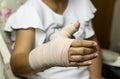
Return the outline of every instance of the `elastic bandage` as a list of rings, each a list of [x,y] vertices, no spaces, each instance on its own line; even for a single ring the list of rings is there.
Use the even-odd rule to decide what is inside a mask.
[[[69,47],[70,49],[71,43],[72,43],[74,39],[71,39],[68,37],[72,36],[73,33],[77,31],[77,28],[75,28],[74,24],[70,24],[68,25],[62,29],[60,33],[58,34],[56,38],[46,43],[39,46],[31,51],[29,55],[29,63],[32,69],[36,71],[41,71],[51,67],[57,66],[61,66],[65,67],[69,66],[68,53]]]

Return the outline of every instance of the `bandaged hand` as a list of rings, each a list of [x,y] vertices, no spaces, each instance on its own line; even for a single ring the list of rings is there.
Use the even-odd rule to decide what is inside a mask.
[[[94,53],[94,49],[90,48],[89,50],[89,47],[93,47],[95,42],[91,41],[89,41],[89,44],[77,42],[78,40],[68,38],[70,37],[74,34],[73,33],[77,31],[79,27],[80,26],[76,23],[77,24],[70,24],[63,28],[59,34],[58,34],[56,38],[46,43],[39,46],[31,51],[29,55],[29,63],[32,69],[36,71],[41,71],[51,67],[58,66],[64,67],[71,66],[78,66],[78,64],[75,63],[78,62],[84,62],[80,64],[79,65],[87,64],[85,65],[89,64],[88,60],[90,60],[96,57],[95,56],[93,53]],[[81,53],[84,51],[83,50],[85,50],[84,53]],[[76,43],[80,43],[81,44],[76,44]],[[87,63],[85,63],[86,60]],[[85,46],[86,48],[83,47]],[[83,55],[83,54],[84,54],[84,58]],[[76,57],[74,56],[77,55]]]
[[[70,48],[69,49],[68,53],[69,55],[68,54],[70,66],[87,66],[92,64],[92,59],[96,58],[98,55],[96,52],[98,50],[96,49],[97,43],[93,41],[81,40],[74,40],[72,43]]]
[[[87,66],[92,64],[92,59],[96,58],[98,55],[96,52],[97,50],[96,46],[97,48],[97,43],[94,41],[85,40],[75,39],[72,43],[69,49],[68,53],[69,55],[68,54],[69,62],[70,66]],[[78,28],[80,25],[78,21],[77,24],[76,22],[74,26]]]

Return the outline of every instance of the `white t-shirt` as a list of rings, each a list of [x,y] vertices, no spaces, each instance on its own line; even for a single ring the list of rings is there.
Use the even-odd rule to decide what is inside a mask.
[[[76,39],[86,39],[92,37],[94,34],[91,21],[94,17],[94,13],[96,12],[96,8],[93,5],[90,0],[69,0],[67,7],[62,15],[56,13],[52,10],[41,0],[28,0],[25,4],[20,7],[15,13],[11,15],[6,24],[5,29],[7,31],[13,32],[12,33],[12,40],[16,41],[15,40],[15,33],[14,29],[26,29],[30,27],[34,28],[36,29],[35,46],[36,47],[39,45],[44,43],[54,38],[63,27],[70,23],[74,23],[77,21],[81,22],[80,23],[80,27],[78,31],[73,35]],[[86,67],[53,67],[44,71],[45,72],[40,72],[33,76],[28,79],[64,79],[62,78],[71,79],[89,79],[89,73],[87,65]]]

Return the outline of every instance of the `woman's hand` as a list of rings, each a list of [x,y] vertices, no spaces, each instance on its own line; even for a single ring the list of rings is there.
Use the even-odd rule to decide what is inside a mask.
[[[69,49],[68,55],[69,53],[68,58],[69,56],[69,62],[71,66],[86,66],[92,64],[92,61],[91,60],[97,57],[97,53],[94,52],[96,52],[96,48],[97,44],[95,41],[81,40],[74,40],[72,43],[70,48]]]

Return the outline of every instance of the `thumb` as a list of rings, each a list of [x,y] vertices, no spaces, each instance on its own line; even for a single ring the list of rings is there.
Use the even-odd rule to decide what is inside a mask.
[[[65,37],[70,37],[79,29],[80,25],[80,23],[78,21],[74,24],[70,24],[66,26],[61,30],[60,35],[60,36]]]

